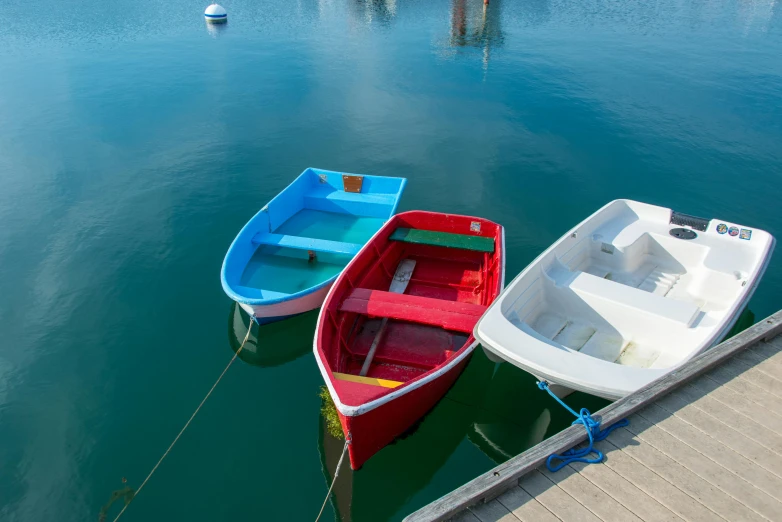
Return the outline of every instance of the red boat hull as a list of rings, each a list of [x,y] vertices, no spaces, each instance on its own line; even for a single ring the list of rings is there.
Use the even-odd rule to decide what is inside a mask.
[[[504,241],[502,227],[486,219],[417,211],[395,215],[346,267],[329,293],[319,316],[314,349],[317,361],[338,411],[343,430],[350,441],[349,452],[351,467],[358,470],[369,458],[412,426],[436,404],[453,384],[466,365],[476,345],[472,332],[476,322],[502,289],[504,282]]]
[[[373,455],[411,427],[437,404],[458,378],[469,360],[469,355],[441,377],[396,399],[386,403],[362,415],[352,416],[339,415],[344,433],[351,435],[351,442],[348,447],[351,468],[357,470]]]

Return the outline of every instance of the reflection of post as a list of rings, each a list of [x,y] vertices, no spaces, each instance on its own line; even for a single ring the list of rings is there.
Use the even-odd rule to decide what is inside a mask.
[[[494,2],[489,6],[490,0],[452,0],[451,33],[451,45],[460,47],[464,46],[485,47],[489,45],[494,46],[502,43],[503,37],[500,25],[500,18],[501,2]]]
[[[482,59],[484,74],[484,78],[485,80],[485,75],[488,70],[488,66],[490,57],[490,38],[484,38],[483,61]],[[489,0],[484,0],[483,13],[482,25],[481,30],[481,34],[485,34],[487,21],[487,15]]]
[[[452,20],[451,24],[452,38],[452,43],[461,45],[466,34],[466,15],[465,0],[453,0],[452,5]]]

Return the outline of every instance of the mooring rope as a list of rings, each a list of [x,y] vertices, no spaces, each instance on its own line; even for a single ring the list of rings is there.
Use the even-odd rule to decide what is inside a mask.
[[[541,381],[537,383],[539,389],[547,391],[552,397],[577,418],[572,424],[582,424],[586,430],[589,440],[589,445],[583,449],[579,450],[572,448],[561,454],[553,454],[548,457],[546,461],[546,466],[551,472],[555,472],[572,462],[584,462],[589,464],[602,462],[604,458],[604,454],[598,449],[594,447],[594,443],[605,439],[614,429],[629,425],[628,419],[623,419],[615,423],[604,430],[600,430],[600,421],[593,418],[587,408],[582,408],[578,414],[551,391],[546,381]],[[553,460],[560,460],[561,462],[557,465],[552,465]],[[593,458],[588,458],[587,456],[593,453],[597,456]]]
[[[130,504],[138,495],[167,456],[196,416],[228,370],[236,359],[249,339],[254,321],[253,317],[251,317],[246,336],[240,346],[210,389],[168,448],[161,457],[135,492],[131,500],[125,504],[119,514],[115,517],[114,522],[117,522],[124,513]]]
[[[318,522],[320,518],[331,495],[332,490],[337,480],[345,454],[347,453],[348,447],[350,443],[350,437],[348,436],[345,443],[342,453],[338,462],[334,477],[330,486],[319,513],[314,522]]]

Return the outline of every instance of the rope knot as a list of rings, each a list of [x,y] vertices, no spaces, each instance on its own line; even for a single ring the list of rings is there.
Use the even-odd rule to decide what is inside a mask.
[[[572,425],[580,424],[584,426],[589,440],[588,446],[579,450],[572,448],[561,454],[551,454],[545,464],[550,471],[555,472],[572,462],[598,463],[603,461],[605,455],[599,450],[594,447],[594,443],[605,439],[614,429],[629,425],[629,421],[625,419],[618,421],[604,430],[600,430],[601,419],[592,417],[588,409],[583,408],[577,413],[552,392],[547,382],[541,381],[537,383],[539,389],[544,390],[560,404],[576,417]],[[556,460],[560,460],[559,464],[552,464]],[[589,458],[592,453],[595,457]]]

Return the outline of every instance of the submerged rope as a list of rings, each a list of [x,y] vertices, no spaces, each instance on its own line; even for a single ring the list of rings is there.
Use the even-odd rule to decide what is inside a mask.
[[[555,472],[572,462],[599,463],[603,461],[604,455],[600,450],[594,447],[594,443],[605,439],[614,429],[629,425],[629,421],[625,418],[600,431],[600,421],[593,418],[587,408],[582,408],[578,414],[551,391],[546,380],[537,382],[539,389],[547,391],[552,397],[577,418],[572,424],[582,424],[586,430],[589,440],[589,445],[579,450],[572,448],[561,454],[551,454],[546,461],[546,465],[550,472]],[[597,456],[591,458],[587,456],[593,453]],[[556,460],[560,460],[559,464],[551,464]]]
[[[346,437],[346,441],[341,455],[336,468],[335,475],[330,486],[319,513],[314,522],[318,522],[320,518],[331,495],[332,490],[337,480],[345,454],[347,453],[348,447],[350,443],[350,436]]]
[[[247,333],[241,345],[203,399],[168,448],[160,458],[139,487],[135,492],[131,500],[126,503],[113,522],[117,522],[124,513],[130,504],[138,495],[167,456],[196,416],[199,412],[204,404],[210,396],[242,350],[249,338],[254,320],[251,316]]]

